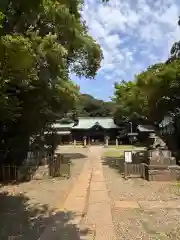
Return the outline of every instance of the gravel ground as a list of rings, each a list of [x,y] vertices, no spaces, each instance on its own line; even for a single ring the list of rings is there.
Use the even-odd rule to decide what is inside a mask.
[[[175,206],[167,208],[161,207],[163,205],[162,201],[170,202],[174,201],[178,203],[180,200],[180,191],[177,184],[157,182],[148,182],[141,179],[136,178],[127,180],[124,180],[117,170],[111,164],[103,164],[103,171],[105,178],[107,182],[107,187],[111,200],[113,220],[115,228],[117,235],[117,240],[121,240],[124,239],[128,240],[137,239],[174,239],[180,239],[180,211],[179,207],[176,208]],[[144,207],[138,204],[142,202],[147,203]],[[160,204],[160,208],[154,205]],[[122,207],[122,200],[124,205]],[[136,209],[136,205],[138,206]]]
[[[58,178],[42,180],[35,180],[17,185],[0,186],[0,239],[3,240],[36,240],[42,232],[49,222],[54,210],[56,206],[60,207],[63,203],[68,193],[71,189],[77,177],[81,172],[83,168],[84,164],[87,159],[87,149],[82,148],[66,147],[62,147],[59,151],[66,154],[70,156],[72,164],[71,167],[71,177],[68,179],[58,179]]]

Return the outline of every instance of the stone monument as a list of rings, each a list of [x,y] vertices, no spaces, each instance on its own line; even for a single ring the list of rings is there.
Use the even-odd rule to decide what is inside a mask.
[[[158,136],[154,133],[150,135],[151,143],[152,143],[147,152],[147,159],[145,163],[144,164],[144,178],[150,181],[172,181],[179,180],[180,176],[180,166],[176,165],[176,160],[173,156],[172,158],[172,153],[167,147],[166,143]]]

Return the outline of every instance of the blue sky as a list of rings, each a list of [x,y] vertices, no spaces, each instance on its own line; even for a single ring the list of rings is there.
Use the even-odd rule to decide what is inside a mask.
[[[90,94],[99,99],[108,100],[113,95],[114,87],[114,82],[117,82],[123,79],[127,81],[129,80],[133,80],[134,75],[145,69],[150,65],[155,63],[164,61],[169,55],[170,48],[175,41],[180,40],[180,27],[177,26],[178,17],[180,14],[180,0],[112,0],[107,4],[102,4],[102,0],[84,0],[85,2],[84,8],[82,13],[83,19],[85,19],[89,28],[89,32],[97,41],[101,45],[104,55],[104,59],[95,79],[94,80],[73,78],[76,83],[80,86],[81,92]]]

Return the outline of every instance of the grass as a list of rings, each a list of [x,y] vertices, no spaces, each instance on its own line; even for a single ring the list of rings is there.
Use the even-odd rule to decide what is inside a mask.
[[[144,147],[139,147],[132,145],[120,145],[118,146],[109,146],[107,150],[106,152],[105,150],[104,156],[107,157],[122,157],[124,155],[124,151],[132,150],[133,151],[139,151],[147,149]]]
[[[109,148],[117,149],[124,150],[124,151],[127,150],[142,150],[146,149],[146,148],[142,146],[128,145],[121,145],[117,146],[109,146]]]
[[[117,151],[109,150],[105,152],[104,155],[106,157],[116,157],[114,158],[118,157],[122,157],[124,155],[124,151]]]

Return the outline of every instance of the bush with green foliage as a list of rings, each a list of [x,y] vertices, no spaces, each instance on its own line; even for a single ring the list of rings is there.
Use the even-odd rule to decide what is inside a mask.
[[[102,57],[102,52],[99,45],[88,34],[87,27],[81,18],[80,12],[83,5],[83,0],[60,0],[56,1],[50,0],[34,0],[30,1],[16,0],[4,0],[0,2],[0,134],[1,138],[0,143],[0,148],[3,161],[22,161],[28,150],[30,137],[41,134],[50,123],[74,107],[79,94],[79,89],[71,80],[69,76],[70,71],[79,76],[84,76],[89,78],[93,78],[99,68]]]

